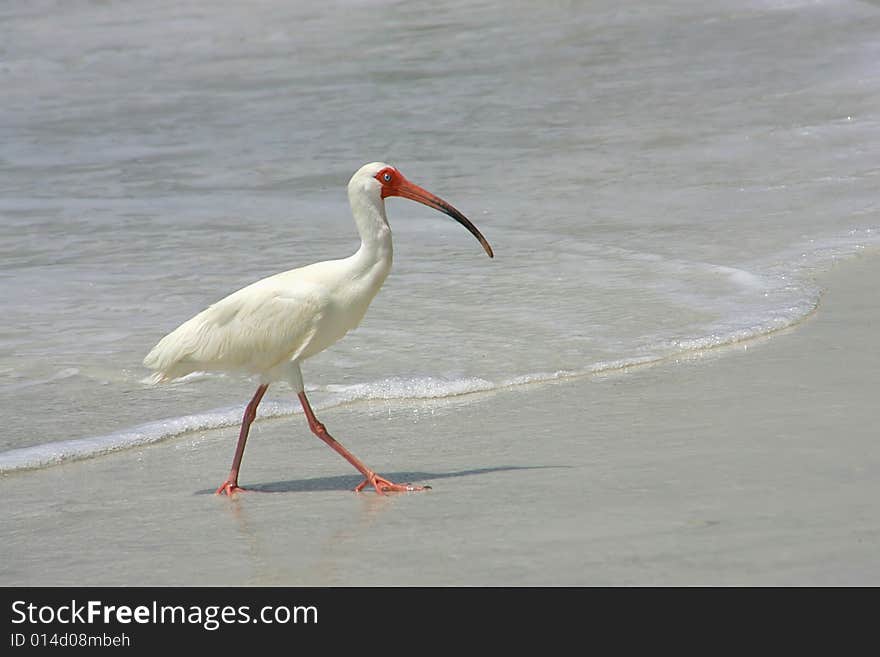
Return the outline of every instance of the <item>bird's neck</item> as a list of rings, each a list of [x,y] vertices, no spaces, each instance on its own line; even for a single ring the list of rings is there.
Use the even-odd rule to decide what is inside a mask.
[[[359,266],[366,270],[377,268],[383,271],[382,280],[391,268],[393,253],[391,229],[387,221],[384,204],[381,199],[377,204],[361,198],[351,198],[352,211],[361,241],[361,245],[354,257]]]

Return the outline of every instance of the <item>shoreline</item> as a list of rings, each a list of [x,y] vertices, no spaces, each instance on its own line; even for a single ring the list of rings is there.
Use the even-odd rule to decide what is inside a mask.
[[[152,420],[114,432],[59,441],[43,443],[0,451],[0,477],[101,457],[154,444],[183,439],[192,434],[240,426],[240,407],[212,408],[192,415]],[[481,380],[487,386],[456,392],[447,392],[435,397],[401,396],[333,401],[314,404],[315,411],[322,412],[378,403],[416,404],[424,402],[436,402],[503,393],[525,387],[538,386],[624,374],[673,362],[701,359],[709,355],[721,354],[744,345],[756,344],[797,328],[812,318],[818,310],[822,296],[821,292],[814,305],[803,315],[782,325],[745,337],[728,336],[717,342],[704,347],[682,347],[676,351],[595,363],[582,370],[564,370],[509,377],[496,382]],[[262,405],[257,421],[302,415],[302,409],[292,401],[290,411],[266,410],[267,403]],[[185,428],[166,429],[168,424],[184,424]]]
[[[309,434],[300,414],[255,423],[241,482],[263,491],[227,500],[210,495],[227,472],[237,427],[192,433],[143,447],[0,477],[9,558],[0,567],[0,584],[9,585],[419,585],[690,585],[879,584],[880,572],[880,454],[875,435],[880,359],[873,344],[880,315],[873,284],[880,276],[880,258],[874,249],[836,264],[817,278],[825,290],[816,309],[797,324],[753,339],[612,371],[441,399],[362,402],[326,409],[321,418],[336,437],[379,473],[393,479],[432,484],[431,492],[382,497],[345,491],[360,482],[358,474]]]

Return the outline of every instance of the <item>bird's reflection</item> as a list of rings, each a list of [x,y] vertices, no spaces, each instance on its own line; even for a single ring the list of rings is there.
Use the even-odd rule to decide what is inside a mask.
[[[249,555],[247,561],[253,569],[247,583],[269,585],[315,583],[338,585],[348,584],[343,579],[353,554],[359,553],[363,546],[363,537],[373,535],[381,518],[395,508],[412,508],[405,501],[414,501],[432,496],[430,492],[417,494],[395,493],[379,495],[372,491],[355,494],[350,492],[362,480],[359,476],[344,475],[252,484],[247,487],[249,492],[218,500],[231,516]],[[320,541],[320,548],[314,551],[314,561],[309,560],[307,555],[295,552],[298,558],[306,557],[306,563],[295,564],[274,557],[272,536],[264,535],[265,524],[261,519],[262,510],[251,502],[259,499],[260,494],[301,493],[318,491],[346,492],[354,496],[353,512],[345,515],[345,520]],[[489,474],[499,472],[572,467],[564,465],[539,465],[535,466],[499,466],[467,469],[447,472],[406,471],[391,473],[395,480],[424,484],[438,480]],[[215,493],[210,488],[195,492],[202,495]]]

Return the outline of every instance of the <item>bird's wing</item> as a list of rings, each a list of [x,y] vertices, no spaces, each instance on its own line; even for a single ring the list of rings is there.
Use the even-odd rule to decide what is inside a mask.
[[[265,372],[282,363],[296,358],[310,343],[326,310],[327,297],[316,284],[306,281],[290,286],[290,276],[279,275],[259,281],[224,298],[190,319],[162,339],[143,361],[146,366],[157,371],[156,380],[172,379],[194,371],[243,371],[251,373]]]

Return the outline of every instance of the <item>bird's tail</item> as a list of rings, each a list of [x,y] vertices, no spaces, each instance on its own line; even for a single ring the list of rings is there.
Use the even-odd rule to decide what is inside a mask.
[[[161,384],[166,383],[173,380],[174,378],[167,375],[163,372],[158,371],[150,374],[140,381],[143,383],[149,385],[157,385]]]
[[[190,373],[193,368],[186,367],[184,363],[173,339],[169,339],[173,333],[161,340],[147,355],[143,360],[143,365],[155,371],[144,381],[152,385],[168,382]]]

